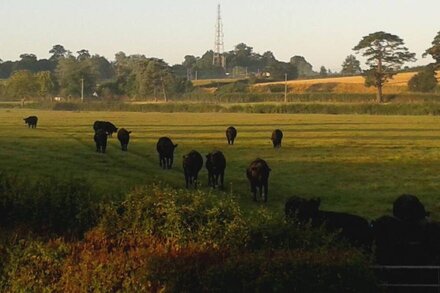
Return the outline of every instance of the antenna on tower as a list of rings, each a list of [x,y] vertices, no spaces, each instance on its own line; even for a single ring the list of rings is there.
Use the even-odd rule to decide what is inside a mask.
[[[224,68],[225,70],[226,68],[226,62],[224,54],[224,44],[223,40],[224,36],[223,31],[223,25],[221,15],[221,8],[220,4],[218,4],[217,9],[217,21],[215,29],[215,41],[214,48],[213,61],[213,65],[219,66]]]

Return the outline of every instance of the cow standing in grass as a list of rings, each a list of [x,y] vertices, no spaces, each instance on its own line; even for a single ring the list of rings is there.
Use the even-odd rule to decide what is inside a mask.
[[[250,184],[251,192],[252,192],[254,201],[257,201],[257,189],[259,190],[260,198],[262,198],[264,202],[267,202],[268,192],[268,181],[269,175],[271,170],[268,165],[264,160],[258,158],[252,162],[249,166],[246,171],[246,175]]]
[[[108,136],[112,137],[112,134],[117,132],[118,130],[118,128],[112,123],[108,121],[95,121],[93,127],[95,131],[95,132],[99,129],[100,129],[104,130],[107,134]]]
[[[229,145],[233,145],[234,143],[234,141],[237,135],[237,131],[235,127],[231,126],[227,128],[226,132],[226,136]]]
[[[196,188],[198,179],[198,174],[201,169],[203,165],[203,159],[200,153],[194,150],[191,151],[191,152],[184,156],[183,157],[183,168],[185,177],[186,187],[187,189],[191,185],[193,185],[195,189]]]
[[[28,117],[23,119],[26,125],[27,124],[28,124],[28,128],[35,128],[37,127],[38,117],[36,116],[30,116]]]
[[[274,148],[281,148],[281,144],[283,136],[283,132],[279,129],[277,129],[273,131],[271,138],[273,145]]]
[[[224,174],[226,166],[226,160],[224,154],[220,151],[213,151],[206,156],[206,164],[205,164],[208,171],[208,185],[213,187],[214,188],[219,185],[219,178],[220,180],[220,188],[223,189],[224,187]]]
[[[179,145],[173,143],[170,138],[166,137],[160,137],[158,141],[156,147],[157,151],[159,155],[159,160],[160,166],[164,169],[171,169],[173,164],[174,152],[175,148]]]
[[[128,131],[124,128],[119,129],[119,130],[117,134],[118,139],[120,142],[122,151],[127,151],[128,149],[128,145],[130,137],[131,131]]]
[[[285,205],[285,215],[288,220],[292,220],[302,225],[309,223],[311,223],[312,227],[319,227],[323,226],[328,232],[337,233],[340,238],[348,241],[351,245],[369,250],[371,249],[373,237],[369,222],[365,219],[359,216],[341,212],[326,211],[318,210],[321,202],[320,198],[306,199],[295,196],[288,199]]]
[[[96,151],[99,152],[104,153],[106,152],[107,140],[107,135],[106,131],[102,129],[99,129],[95,132],[94,139],[96,146]]]

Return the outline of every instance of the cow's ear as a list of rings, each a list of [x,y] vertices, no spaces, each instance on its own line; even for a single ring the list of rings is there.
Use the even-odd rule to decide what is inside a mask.
[[[175,143],[174,148],[177,148],[178,144],[176,144]]]
[[[271,169],[270,167],[268,170],[269,172],[273,170]]]
[[[131,132],[133,131],[128,131],[129,134],[133,133]]]

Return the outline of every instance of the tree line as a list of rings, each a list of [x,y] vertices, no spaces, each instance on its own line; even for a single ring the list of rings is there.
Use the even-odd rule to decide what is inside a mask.
[[[226,68],[213,64],[214,53],[211,49],[200,57],[186,55],[182,63],[171,66],[161,59],[148,57],[139,54],[127,55],[123,52],[116,53],[114,62],[96,54],[92,55],[88,50],[83,49],[73,53],[59,44],[52,47],[50,59],[39,59],[33,54],[21,54],[18,61],[0,61],[0,99],[18,99],[38,97],[47,98],[57,95],[64,97],[78,97],[83,94],[87,97],[102,97],[110,99],[124,97],[140,99],[148,97],[167,100],[168,97],[186,93],[193,89],[191,81],[195,79],[235,77],[240,78],[250,78],[254,81],[276,81],[301,77],[334,75],[322,65],[319,72],[314,72],[311,64],[302,56],[293,56],[288,63],[277,60],[271,50],[261,54],[254,52],[253,48],[241,42],[232,50],[224,53]],[[354,55],[350,55],[344,60],[340,74],[345,75],[364,74],[366,86],[373,86],[377,88],[377,101],[382,102],[382,86],[397,73],[405,62],[415,61],[415,54],[405,47],[403,39],[395,35],[381,31],[364,36],[353,50],[366,58],[367,70],[362,70],[359,62]],[[430,55],[436,61],[422,69],[408,84],[411,91],[430,91],[436,87],[435,70],[439,68],[440,60],[440,32],[438,32],[431,45],[422,56]]]

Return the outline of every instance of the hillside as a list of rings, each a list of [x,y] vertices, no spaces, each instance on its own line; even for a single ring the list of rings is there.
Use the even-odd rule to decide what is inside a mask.
[[[364,82],[364,78],[361,76],[352,76],[350,77],[335,77],[314,79],[302,80],[296,80],[288,81],[288,89],[289,93],[327,92],[340,93],[375,93],[376,89],[373,87],[365,87]],[[414,76],[417,72],[407,72],[398,74],[384,86],[384,93],[387,94],[401,93],[407,91],[407,84],[410,78]],[[284,81],[276,82],[255,84],[252,89],[256,92],[269,92],[271,87],[278,85],[284,85]],[[437,74],[437,79],[440,80],[440,70]]]

